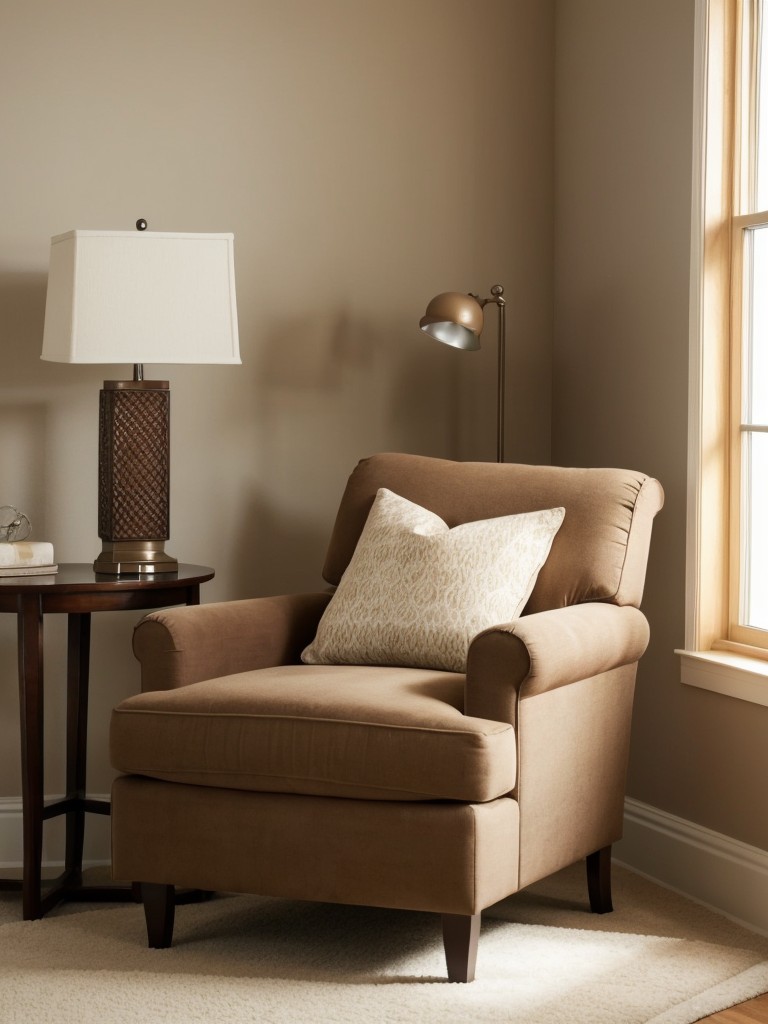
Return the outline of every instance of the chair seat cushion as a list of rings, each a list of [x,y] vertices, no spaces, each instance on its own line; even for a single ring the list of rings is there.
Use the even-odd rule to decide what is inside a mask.
[[[112,764],[119,771],[183,783],[254,791],[281,792],[387,800],[454,800],[483,803],[510,792],[515,785],[516,747],[512,725],[464,716],[464,675],[432,670],[380,667],[293,665],[250,671],[167,690],[142,693],[126,700],[113,711],[111,731]]]

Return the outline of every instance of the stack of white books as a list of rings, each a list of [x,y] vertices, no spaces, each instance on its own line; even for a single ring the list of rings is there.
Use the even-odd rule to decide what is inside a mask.
[[[7,577],[54,574],[59,570],[54,561],[53,543],[40,541],[12,541],[10,542],[0,542],[0,577]]]

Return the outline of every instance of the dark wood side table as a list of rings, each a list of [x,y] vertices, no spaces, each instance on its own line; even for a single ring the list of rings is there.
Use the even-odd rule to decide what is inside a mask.
[[[0,577],[0,611],[17,614],[18,638],[23,819],[23,880],[2,882],[2,889],[21,888],[24,920],[37,919],[65,899],[93,899],[110,900],[134,898],[130,888],[113,886],[82,886],[82,870],[85,812],[110,814],[109,801],[86,799],[86,767],[90,634],[91,612],[125,610],[148,610],[167,606],[199,604],[199,585],[215,576],[213,568],[181,564],[177,573],[152,575],[109,576],[95,573],[89,564],[63,564],[53,576]],[[66,796],[53,804],[44,805],[44,733],[43,636],[44,616],[48,613],[65,613],[68,617],[67,684]],[[64,814],[66,818],[65,870],[43,895],[41,865],[42,857],[43,821]]]

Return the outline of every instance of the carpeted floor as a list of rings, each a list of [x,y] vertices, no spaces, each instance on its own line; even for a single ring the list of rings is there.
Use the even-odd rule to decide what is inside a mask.
[[[142,909],[134,905],[68,904],[39,922],[21,922],[19,896],[0,896],[0,1023],[5,1024],[190,1024],[197,1021],[271,1024],[389,1022],[512,1022],[522,1024],[691,1024],[701,1017],[768,990],[768,940],[618,867],[614,869],[614,914],[598,916],[587,913],[583,870],[579,865],[493,907],[484,914],[476,981],[468,986],[447,983],[438,919],[435,915],[223,895],[207,903],[178,907],[174,947],[162,951],[146,949]]]

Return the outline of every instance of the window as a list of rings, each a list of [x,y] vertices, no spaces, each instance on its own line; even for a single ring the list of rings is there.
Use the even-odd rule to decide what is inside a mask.
[[[683,681],[768,705],[768,0],[701,0],[697,7],[696,126],[692,255],[689,536],[686,652],[681,652]]]
[[[737,60],[741,115],[735,149],[733,238],[731,359],[732,401],[731,531],[733,535],[730,571],[730,608],[729,639],[768,649],[768,55],[766,21],[763,0],[743,4],[739,52]]]

